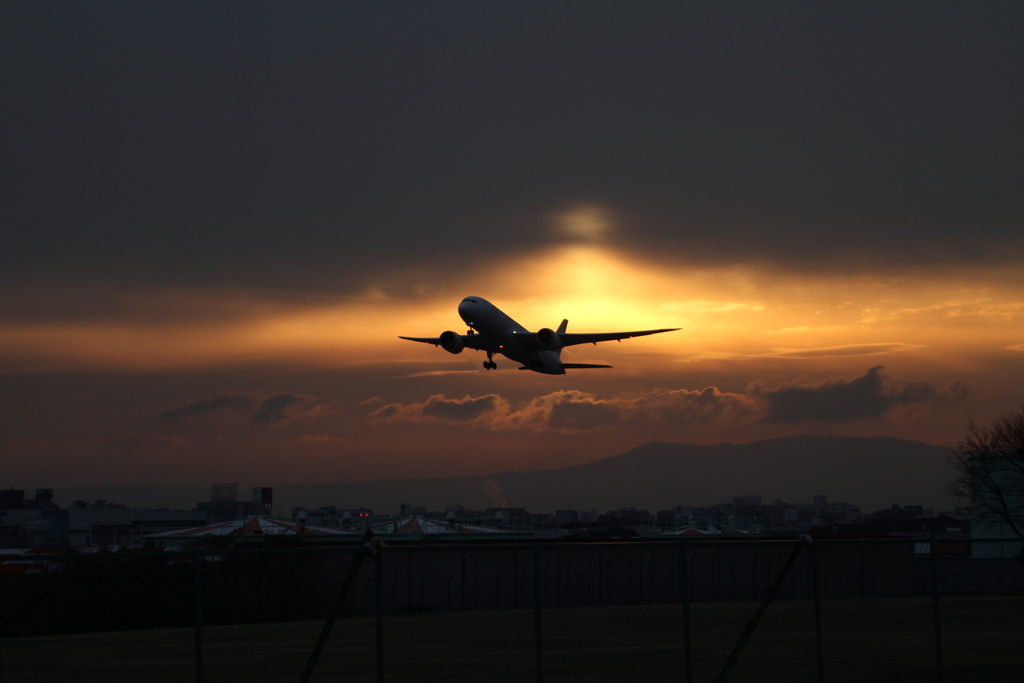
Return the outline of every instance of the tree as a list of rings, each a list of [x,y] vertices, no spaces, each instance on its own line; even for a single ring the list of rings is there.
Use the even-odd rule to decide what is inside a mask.
[[[973,518],[986,523],[1007,526],[1019,537],[1024,537],[1024,407],[995,419],[989,428],[980,427],[972,418],[968,427],[968,437],[957,444],[948,458],[958,475],[949,487],[949,493],[961,503],[970,502]]]

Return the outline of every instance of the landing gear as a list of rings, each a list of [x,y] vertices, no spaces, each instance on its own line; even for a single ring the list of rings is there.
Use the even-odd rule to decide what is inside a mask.
[[[496,369],[498,365],[494,362],[489,360],[483,362],[483,367],[488,370]]]

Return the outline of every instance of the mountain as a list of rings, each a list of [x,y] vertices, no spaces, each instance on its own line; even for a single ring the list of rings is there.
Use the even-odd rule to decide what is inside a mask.
[[[461,478],[386,480],[364,483],[334,483],[276,486],[274,508],[286,514],[296,505],[312,508],[327,504],[350,508],[367,507],[383,513],[394,513],[403,502],[438,510],[454,502],[471,509],[509,505],[543,513],[566,508],[609,510],[624,507],[644,508],[654,511],[678,505],[703,505],[728,501],[735,496],[757,494],[768,504],[777,497],[789,502],[810,502],[815,494],[827,494],[830,501],[854,503],[867,512],[898,504],[920,504],[927,508],[948,509],[953,505],[943,491],[953,476],[944,447],[884,437],[795,436],[738,444],[699,445],[650,442],[614,457],[562,469],[506,473]],[[58,491],[60,502],[65,505],[73,499],[106,499],[135,506],[162,506],[189,509],[210,495],[206,487],[80,487]]]
[[[395,513],[403,502],[438,510],[456,502],[470,509],[509,505],[543,513],[568,508],[605,510],[632,507],[659,510],[682,504],[695,506],[728,501],[736,495],[760,495],[766,504],[778,497],[788,502],[810,502],[815,494],[827,494],[830,501],[854,503],[867,512],[898,504],[920,504],[927,508],[947,509],[953,506],[944,489],[953,476],[944,447],[886,437],[792,436],[739,444],[700,445],[651,442],[606,459],[559,469],[437,479],[404,479],[357,483],[338,482],[274,487],[274,510],[288,514],[296,505],[312,508],[327,504],[348,508],[367,507],[383,513]],[[208,487],[167,487],[89,486],[57,490],[58,500],[63,506],[75,499],[105,499],[135,507],[165,507],[187,509],[210,496]]]
[[[789,502],[811,502],[815,494],[827,494],[830,501],[855,503],[866,513],[894,504],[920,504],[927,508],[946,509],[953,507],[944,490],[954,475],[946,459],[948,448],[886,437],[846,437],[800,436],[764,440],[746,444],[695,445],[651,442],[607,459],[555,470],[501,473],[485,476],[422,480],[389,480],[365,483],[343,483],[276,487],[274,500],[310,506],[328,501],[341,507],[372,507],[379,512],[394,512],[402,502],[425,506],[434,511],[455,502],[475,510],[502,503],[542,513],[567,508],[607,510],[630,506],[654,511],[678,505],[703,505],[728,501],[735,496],[755,494],[769,504],[777,497]]]

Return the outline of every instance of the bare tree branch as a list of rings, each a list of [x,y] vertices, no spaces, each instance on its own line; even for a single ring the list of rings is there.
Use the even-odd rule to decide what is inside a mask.
[[[1019,537],[1024,537],[1024,406],[1017,411],[1006,414],[995,420],[988,429],[979,425],[971,418],[968,427],[968,436],[951,450],[949,460],[957,474],[947,491],[961,504],[970,504],[973,518],[980,521],[1006,525]]]

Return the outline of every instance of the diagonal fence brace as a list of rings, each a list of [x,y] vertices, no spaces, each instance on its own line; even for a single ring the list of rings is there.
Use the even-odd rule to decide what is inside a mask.
[[[327,641],[335,621],[339,615],[363,560],[368,555],[373,557],[384,543],[368,528],[360,541],[361,549],[354,556],[344,581],[338,593],[332,610],[324,624],[316,644],[308,659],[304,670],[299,680],[300,683],[308,683],[316,664]]]
[[[803,535],[793,550],[790,556],[773,583],[754,616],[745,628],[719,675],[715,680],[715,683],[724,683],[731,669],[739,657],[781,585],[803,548],[811,544],[813,539],[808,535]]]

